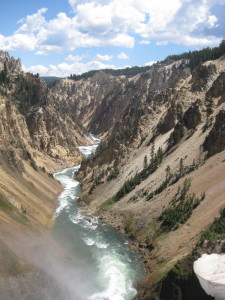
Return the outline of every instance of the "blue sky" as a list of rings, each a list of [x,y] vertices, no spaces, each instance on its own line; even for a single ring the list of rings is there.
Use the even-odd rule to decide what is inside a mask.
[[[161,60],[171,54],[181,53],[185,51],[217,46],[225,36],[225,0],[95,0],[9,0],[1,2],[0,19],[0,48],[16,58],[21,57],[24,70],[43,75],[67,76],[71,74],[79,74],[93,69],[112,68],[122,68],[128,66],[144,66]]]

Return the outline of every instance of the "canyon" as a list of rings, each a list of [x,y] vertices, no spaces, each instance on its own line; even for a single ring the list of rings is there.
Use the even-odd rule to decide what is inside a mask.
[[[225,205],[225,158],[225,56],[199,64],[196,68],[191,68],[188,59],[167,59],[133,75],[113,75],[108,72],[98,71],[88,77],[77,80],[63,79],[49,86],[36,75],[23,72],[20,60],[16,60],[4,52],[0,52],[0,117],[0,220],[1,224],[0,257],[3,262],[0,272],[1,284],[5,289],[10,280],[19,286],[22,275],[23,284],[33,284],[35,274],[40,274],[38,284],[43,285],[45,275],[23,257],[17,247],[17,240],[35,234],[38,245],[40,236],[44,235],[44,240],[49,240],[47,228],[52,226],[57,196],[63,188],[53,179],[51,174],[64,168],[81,164],[80,172],[75,177],[81,182],[82,192],[78,202],[83,211],[97,216],[127,237],[132,248],[140,252],[146,271],[145,278],[137,283],[138,293],[135,299],[169,299],[193,299],[210,299],[201,288],[192,270],[193,261],[203,253],[222,252],[225,241],[223,236],[211,241],[209,237],[200,243],[202,235],[220,214]],[[83,159],[77,147],[94,143],[89,134],[92,133],[102,141],[95,154],[90,159]],[[54,248],[54,242],[49,242],[50,249]],[[63,249],[57,249],[58,253],[63,256]]]

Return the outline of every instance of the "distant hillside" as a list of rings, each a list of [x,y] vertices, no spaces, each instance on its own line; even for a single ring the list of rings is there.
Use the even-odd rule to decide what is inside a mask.
[[[198,66],[202,63],[210,60],[214,60],[219,58],[220,57],[225,54],[225,40],[222,40],[219,46],[219,47],[210,48],[208,47],[198,51],[199,50],[193,51],[185,52],[181,54],[177,55],[171,55],[166,58],[166,59],[177,60],[184,59],[188,59],[190,60],[189,64],[191,69],[193,69]]]
[[[49,76],[44,76],[40,77],[42,80],[48,83],[51,82],[58,81],[62,79],[63,79],[63,77]]]
[[[150,66],[141,67],[137,66],[133,66],[135,67],[129,67],[122,69],[111,69],[93,70],[89,71],[79,75],[73,74],[71,74],[68,78],[73,80],[76,81],[83,79],[87,79],[91,77],[97,73],[102,71],[107,74],[115,76],[120,76],[124,75],[128,77],[131,77],[136,75],[140,73],[148,71],[150,68]]]

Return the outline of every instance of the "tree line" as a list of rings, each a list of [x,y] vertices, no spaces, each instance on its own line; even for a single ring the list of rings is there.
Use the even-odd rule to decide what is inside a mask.
[[[201,50],[191,51],[176,55],[169,55],[166,59],[174,60],[176,61],[182,59],[188,59],[190,60],[189,65],[192,70],[204,62],[209,60],[213,60],[217,59],[223,55],[225,54],[225,39],[224,41],[223,39],[218,47],[210,48],[208,47]]]
[[[150,66],[141,67],[139,66],[135,66],[133,67],[129,67],[122,69],[104,69],[100,70],[107,74],[115,76],[120,76],[124,75],[128,77],[131,77],[136,75],[140,73],[148,71],[150,68]],[[74,80],[74,81],[78,81],[82,79],[87,79],[93,76],[97,73],[101,71],[97,70],[92,70],[79,75],[73,74],[72,74],[67,78]]]

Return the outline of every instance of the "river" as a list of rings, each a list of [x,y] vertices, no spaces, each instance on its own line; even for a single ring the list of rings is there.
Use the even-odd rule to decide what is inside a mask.
[[[137,292],[133,285],[143,274],[143,270],[140,261],[139,255],[130,251],[126,240],[112,228],[100,222],[96,216],[86,214],[79,209],[76,200],[81,191],[79,183],[74,177],[80,166],[75,166],[54,174],[54,178],[60,182],[64,188],[58,199],[58,206],[55,215],[55,223],[53,229],[53,236],[63,247],[70,257],[70,265],[78,271],[78,275],[74,279],[77,295],[72,299],[93,300],[128,300],[133,298]],[[97,144],[91,146],[79,147],[80,151],[87,157],[97,149]]]

